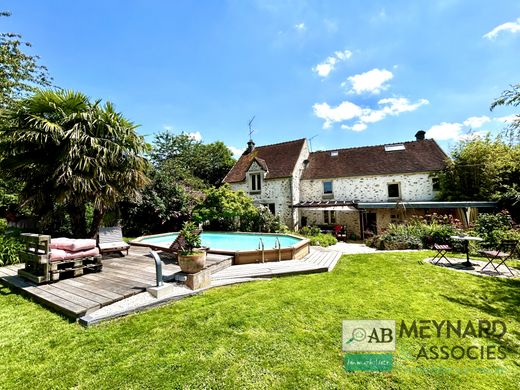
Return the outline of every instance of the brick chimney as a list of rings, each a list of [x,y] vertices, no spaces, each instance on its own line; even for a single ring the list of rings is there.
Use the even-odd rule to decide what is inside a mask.
[[[425,131],[421,130],[420,130],[415,134],[416,140],[416,141],[420,141],[425,140]]]

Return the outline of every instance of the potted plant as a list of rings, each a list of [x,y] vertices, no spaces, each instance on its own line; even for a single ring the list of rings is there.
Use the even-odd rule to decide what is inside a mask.
[[[205,267],[206,253],[206,248],[201,248],[201,238],[197,228],[193,222],[188,221],[184,223],[182,230],[181,228],[179,235],[182,235],[184,238],[181,242],[180,250],[178,256],[178,262],[180,267],[183,272],[191,274],[201,271]]]

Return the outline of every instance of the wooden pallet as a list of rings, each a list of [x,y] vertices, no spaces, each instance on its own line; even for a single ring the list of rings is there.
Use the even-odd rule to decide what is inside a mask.
[[[19,252],[20,261],[25,263],[25,268],[18,270],[18,275],[38,284],[57,281],[66,276],[78,276],[83,275],[84,270],[100,271],[102,268],[101,255],[72,259],[51,261],[50,250],[51,237],[47,235],[42,235],[26,233],[21,235],[26,250]]]

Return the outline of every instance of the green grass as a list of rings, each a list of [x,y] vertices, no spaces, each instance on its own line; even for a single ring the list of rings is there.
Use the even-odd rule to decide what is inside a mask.
[[[332,273],[288,277],[213,289],[203,294],[139,314],[85,329],[4,288],[0,289],[0,388],[202,388],[362,388],[373,389],[406,388],[436,388],[507,389],[517,387],[520,376],[520,281],[480,277],[436,267],[422,261],[429,252],[411,253],[345,255]],[[417,320],[421,319],[452,320],[501,319],[507,323],[508,331],[503,339],[493,340],[475,338],[427,340],[425,344],[468,345],[501,344],[506,350],[506,360],[414,360],[422,341],[414,338],[398,339],[393,371],[389,373],[347,373],[342,369],[341,320],[376,319]]]

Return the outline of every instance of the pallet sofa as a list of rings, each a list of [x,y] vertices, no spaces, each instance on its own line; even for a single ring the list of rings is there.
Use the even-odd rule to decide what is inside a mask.
[[[102,267],[101,256],[99,250],[96,246],[95,240],[73,240],[65,238],[58,238],[51,242],[51,236],[26,233],[21,235],[26,248],[20,254],[20,261],[25,263],[25,268],[19,270],[18,275],[38,284],[56,281],[65,276],[79,276],[83,274],[85,270],[101,271]]]

